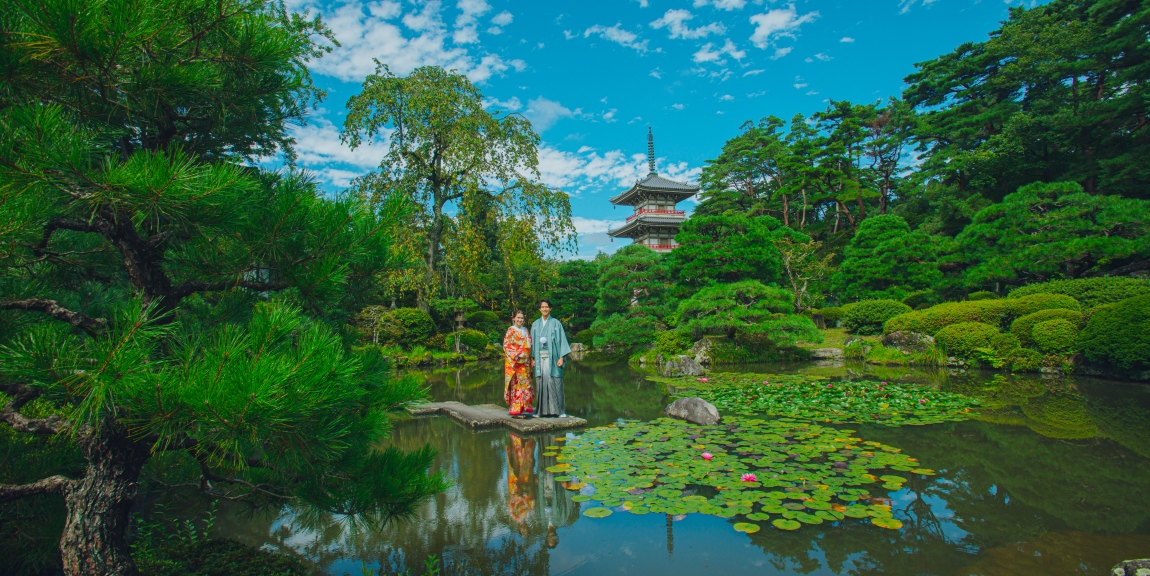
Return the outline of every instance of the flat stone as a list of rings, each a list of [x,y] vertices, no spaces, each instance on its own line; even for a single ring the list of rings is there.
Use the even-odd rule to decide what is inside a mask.
[[[1150,559],[1139,559],[1135,560],[1127,560],[1120,563],[1112,569],[1112,576],[1142,576],[1150,574]]]
[[[700,398],[683,398],[676,400],[666,407],[665,412],[667,416],[702,425],[714,425],[720,421],[720,414],[714,405]]]
[[[529,433],[562,430],[586,426],[586,420],[573,416],[550,418],[514,418],[508,415],[506,407],[489,404],[471,406],[455,401],[417,404],[407,406],[406,411],[413,416],[423,416],[444,415],[472,429],[503,427],[509,428],[518,432]]]
[[[818,360],[841,360],[844,356],[844,351],[840,348],[819,348],[810,350],[810,358]]]

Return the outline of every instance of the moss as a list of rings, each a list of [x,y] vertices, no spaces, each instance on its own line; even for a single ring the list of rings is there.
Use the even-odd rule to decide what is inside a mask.
[[[912,311],[910,307],[896,300],[866,300],[854,304],[846,312],[844,316],[844,327],[858,334],[863,335],[881,334],[885,322],[891,318]]]
[[[1034,326],[1039,323],[1055,319],[1063,319],[1069,321],[1077,326],[1081,324],[1083,316],[1080,312],[1064,309],[1055,309],[1041,310],[1018,318],[1011,323],[1010,333],[1017,337],[1023,346],[1034,347],[1035,343],[1032,335]]]
[[[980,348],[989,348],[994,340],[1000,333],[996,327],[985,323],[977,322],[963,322],[948,326],[939,331],[935,337],[938,345],[950,355],[963,358],[975,358],[975,351]]]
[[[654,346],[654,351],[659,354],[663,354],[664,357],[682,354],[688,351],[692,346],[695,343],[690,334],[682,331],[674,330],[660,331],[656,336]]]
[[[1131,298],[1150,294],[1150,280],[1125,277],[1098,277],[1067,280],[1059,280],[1020,287],[1010,292],[1009,298],[1020,298],[1036,294],[1063,294],[1074,298],[1080,302],[1085,310],[1102,305],[1114,303]]]
[[[1085,326],[1079,336],[1078,345],[1089,362],[1111,365],[1121,370],[1134,371],[1150,369],[1150,294],[1099,307],[1091,311]]]
[[[1057,318],[1036,323],[1032,330],[1032,337],[1038,349],[1045,353],[1063,355],[1072,353],[1075,349],[1078,336],[1078,330],[1077,325],[1064,318]]]
[[[1025,298],[950,302],[941,304],[921,310],[917,310],[893,317],[884,324],[885,334],[901,330],[909,330],[934,335],[947,326],[963,322],[979,322],[1004,329],[1016,318],[1042,310],[1056,308],[1080,311],[1079,303],[1068,296],[1053,294],[1036,294]]]
[[[1000,333],[992,338],[991,347],[1001,356],[1005,356],[1017,349],[1021,347],[1020,340],[1014,335],[1010,333]]]

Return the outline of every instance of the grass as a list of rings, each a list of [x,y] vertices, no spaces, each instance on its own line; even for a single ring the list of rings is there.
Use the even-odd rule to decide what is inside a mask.
[[[870,344],[875,345],[881,340],[881,336],[860,336],[849,333],[846,328],[830,328],[820,330],[823,336],[823,343],[803,342],[796,343],[797,347],[808,349],[827,348],[836,348],[845,349],[847,339],[860,339]]]

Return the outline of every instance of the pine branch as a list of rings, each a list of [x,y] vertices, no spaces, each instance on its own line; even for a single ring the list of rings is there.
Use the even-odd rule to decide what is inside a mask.
[[[22,300],[0,301],[0,310],[25,310],[42,312],[58,320],[64,321],[83,329],[93,336],[98,336],[106,331],[106,320],[102,318],[94,318],[81,313],[72,311],[60,306],[56,300],[32,298]]]
[[[61,475],[56,475],[28,484],[18,485],[0,484],[0,502],[7,502],[38,495],[47,494],[63,494],[70,490],[75,481]]]
[[[171,296],[178,300],[195,293],[221,291],[237,287],[247,288],[258,291],[279,291],[287,288],[288,284],[284,282],[258,282],[246,280],[230,280],[215,282],[188,281],[172,289]]]
[[[0,412],[0,422],[5,422],[14,430],[20,432],[43,435],[55,435],[72,427],[71,422],[61,419],[57,414],[43,419],[30,418],[19,412],[22,407],[39,396],[40,392],[27,384],[0,384],[0,390],[12,398]]]

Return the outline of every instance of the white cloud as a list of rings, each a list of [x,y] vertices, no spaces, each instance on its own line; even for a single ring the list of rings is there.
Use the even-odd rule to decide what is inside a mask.
[[[596,233],[606,233],[609,229],[617,227],[625,222],[624,221],[608,220],[590,219],[577,216],[573,216],[572,221],[578,235],[584,235]]]
[[[308,63],[314,73],[331,76],[344,81],[357,82],[376,71],[375,58],[387,64],[394,73],[404,76],[419,66],[431,65],[439,66],[465,74],[474,82],[482,83],[494,75],[503,73],[513,68],[519,70],[525,69],[526,63],[518,59],[506,61],[496,54],[472,52],[462,45],[474,44],[477,39],[473,24],[468,24],[487,3],[482,0],[464,0],[459,3],[461,11],[466,10],[467,17],[461,12],[462,25],[449,35],[440,13],[440,2],[429,2],[420,10],[402,14],[402,5],[385,0],[366,3],[352,0],[322,10],[316,5],[300,6],[323,14],[325,21],[342,45],[331,53]]]
[[[842,43],[854,43],[855,41],[854,37],[845,36],[840,39],[841,44]]]
[[[766,95],[768,91],[764,90],[765,91],[761,91],[752,93],[748,93],[747,96],[749,98],[755,98],[760,97]]]
[[[596,35],[610,41],[635,50],[641,53],[647,52],[648,40],[637,41],[638,37],[636,34],[621,28],[621,23],[618,23],[613,26],[608,28],[599,25],[595,25],[585,30],[583,34],[584,38]]]
[[[783,8],[774,9],[764,13],[752,15],[749,20],[756,27],[750,39],[755,46],[761,49],[767,48],[776,38],[783,37],[794,38],[799,27],[818,18],[819,13],[815,11],[799,16],[793,4]]]
[[[497,26],[506,26],[512,23],[513,19],[513,14],[508,11],[503,11],[498,14],[491,19],[491,23]]]
[[[662,72],[660,68],[657,68],[649,72],[649,75],[657,79],[662,79]]]
[[[617,121],[615,117],[618,110],[613,108],[602,114],[603,120],[608,123],[613,123]]]
[[[602,154],[588,147],[582,147],[578,153],[565,152],[544,144],[539,150],[539,168],[542,181],[547,185],[574,193],[588,190],[605,188],[612,193],[621,192],[648,173],[647,157],[644,153],[626,154],[619,150],[610,151]],[[660,174],[678,181],[696,181],[702,168],[692,168],[685,162],[669,164],[665,158],[657,158],[657,168]]]
[[[499,108],[511,111],[517,111],[522,108],[522,104],[518,97],[513,97],[506,101],[501,101],[493,97],[483,100],[482,105],[485,109],[493,107]]]
[[[715,9],[730,11],[733,10],[740,10],[746,6],[746,0],[694,0],[693,5],[695,7],[702,7],[709,4],[713,5]]]
[[[815,53],[814,58],[820,61],[829,61],[833,59],[834,58],[824,53]]]
[[[805,88],[809,85],[802,81],[802,76],[796,76],[794,85],[793,85],[795,89],[800,89]]]
[[[717,116],[718,115],[722,115],[726,113],[723,111],[716,111]]]
[[[725,94],[719,98],[721,99],[719,100],[726,101],[730,101],[735,100],[733,96],[729,94]]]
[[[918,0],[900,0],[899,6],[900,8],[900,13],[905,13],[909,12],[912,7],[920,1]],[[927,7],[934,3],[934,2],[938,0],[922,0],[922,6]]]
[[[766,71],[763,69],[754,69],[746,72],[742,75],[743,77],[754,76],[762,73]]]
[[[781,58],[789,54],[793,49],[793,47],[782,47],[776,49],[774,53],[771,57],[772,60],[776,60]]]
[[[686,106],[680,103],[675,103],[671,105],[671,108],[678,111],[683,110]]]
[[[817,91],[812,90],[807,92],[804,94],[810,96],[813,95],[817,95],[820,93]]]
[[[693,39],[704,38],[711,34],[722,35],[727,31],[722,23],[716,22],[693,29],[686,25],[687,21],[693,19],[694,15],[684,9],[669,10],[661,17],[651,22],[650,26],[655,29],[668,28],[669,38]]]
[[[386,129],[380,137],[365,143],[353,150],[340,141],[340,131],[331,121],[317,114],[309,117],[309,124],[293,128],[292,135],[296,141],[295,149],[297,154],[297,160],[301,166],[317,169],[322,166],[334,164],[363,169],[360,175],[377,166],[388,151],[388,138],[391,131]]]
[[[529,100],[524,114],[531,122],[535,130],[540,133],[548,129],[561,119],[566,118],[574,117],[579,110],[573,111],[558,102],[542,97]]]
[[[693,56],[693,61],[697,63],[710,62],[717,62],[721,64],[726,62],[721,58],[725,54],[734,58],[739,61],[746,56],[746,52],[738,49],[730,39],[726,39],[724,46],[716,51],[712,51],[713,43],[705,43]]]
[[[641,8],[646,8],[650,5],[648,0],[637,0]]]

